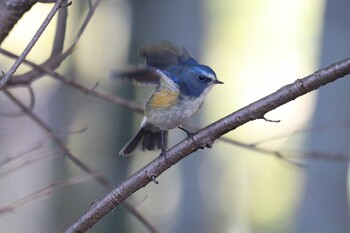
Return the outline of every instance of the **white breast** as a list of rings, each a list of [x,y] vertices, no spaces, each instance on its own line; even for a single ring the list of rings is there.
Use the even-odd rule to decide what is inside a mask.
[[[146,114],[146,118],[147,122],[155,126],[161,130],[167,130],[175,128],[179,126],[186,120],[191,117],[199,110],[203,103],[206,95],[209,92],[210,88],[209,86],[199,97],[185,97],[177,104],[168,108],[157,108],[147,109]]]

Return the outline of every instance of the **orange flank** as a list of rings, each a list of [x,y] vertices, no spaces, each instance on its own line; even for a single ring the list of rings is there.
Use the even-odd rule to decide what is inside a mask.
[[[156,92],[154,93],[151,98],[150,105],[151,107],[156,108],[167,108],[172,106],[176,104],[178,100],[179,94],[179,92],[174,92],[167,90],[162,90],[158,92]]]

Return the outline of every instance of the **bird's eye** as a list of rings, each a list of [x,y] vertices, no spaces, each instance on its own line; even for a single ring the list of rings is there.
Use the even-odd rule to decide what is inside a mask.
[[[199,75],[198,79],[200,80],[198,81],[205,82],[206,82],[210,80],[209,78],[203,75]]]

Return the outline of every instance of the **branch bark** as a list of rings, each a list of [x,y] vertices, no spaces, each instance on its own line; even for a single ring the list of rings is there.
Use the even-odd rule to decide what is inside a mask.
[[[26,12],[35,4],[35,1],[30,1],[8,0],[0,0],[0,44],[2,43],[14,26],[23,15]]]
[[[38,2],[45,3],[53,3],[57,1],[55,0],[24,0],[26,1],[20,0],[0,0],[0,45],[8,35],[15,25],[22,17],[26,12],[30,10],[33,5]]]
[[[263,119],[266,113],[320,87],[341,78],[350,73],[350,58],[343,60],[318,71],[302,79],[298,79],[294,82],[281,88],[275,92],[215,122],[199,131],[190,138],[185,139],[167,151],[166,154],[155,159],[133,175],[121,183],[113,190],[104,197],[96,202],[70,226],[66,229],[65,233],[78,232],[84,232],[91,228],[96,223],[105,215],[138,190],[145,186],[169,168],[193,152],[202,147],[211,147],[215,140],[227,133],[250,121],[259,119]]]

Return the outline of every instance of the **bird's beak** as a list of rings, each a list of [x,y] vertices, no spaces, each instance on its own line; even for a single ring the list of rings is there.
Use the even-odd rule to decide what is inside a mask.
[[[216,80],[212,83],[217,84],[224,84],[224,83],[218,80]]]

